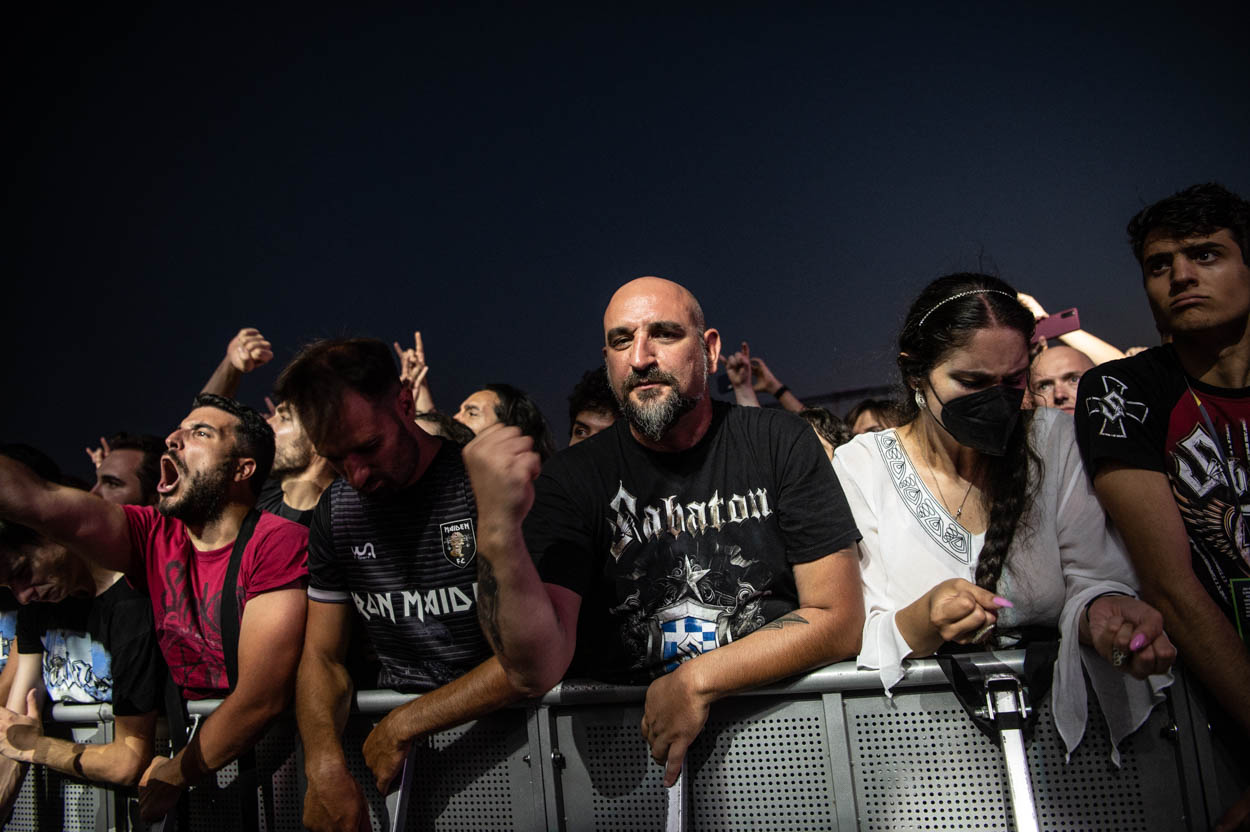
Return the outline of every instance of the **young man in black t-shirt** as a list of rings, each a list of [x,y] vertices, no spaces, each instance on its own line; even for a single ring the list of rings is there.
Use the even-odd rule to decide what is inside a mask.
[[[22,604],[42,600],[19,610],[16,672],[6,708],[0,708],[0,753],[4,758],[0,806],[14,799],[21,779],[13,764],[40,763],[70,776],[107,784],[129,786],[136,784],[152,758],[158,698],[165,672],[159,651],[149,597],[133,589],[119,573],[88,566],[66,548],[16,524],[0,522],[0,582],[12,587]],[[57,702],[111,704],[114,716],[114,739],[108,744],[81,745],[55,738],[41,738],[40,704],[48,697]]]
[[[687,748],[702,729],[711,703],[724,696],[856,654],[864,619],[856,542],[860,537],[825,455],[805,423],[792,415],[716,405],[709,396],[708,379],[720,355],[719,333],[706,327],[698,303],[684,287],[659,278],[641,278],[618,289],[604,314],[605,362],[625,420],[551,460],[539,476],[539,458],[515,427],[484,431],[464,452],[479,507],[479,605],[484,628],[513,684],[532,696],[545,692],[570,669],[603,677],[650,680],[642,729],[654,759],[666,764],[666,784],[677,780]]]
[[[352,686],[345,667],[352,618],[362,622],[383,667],[382,683],[402,689],[428,691],[424,696],[389,713],[364,742],[364,755],[383,793],[397,774],[413,739],[474,719],[520,698],[493,657],[477,623],[475,589],[476,509],[457,445],[427,434],[415,422],[411,387],[401,384],[388,346],[372,339],[335,339],[307,346],[281,374],[277,391],[295,411],[317,450],[342,476],[323,493],[312,522],[310,539],[308,624],[297,684],[296,707],[308,779],[303,822],[313,830],[355,828],[367,817],[363,794],[347,769],[341,739]]]
[[[1081,379],[1076,412],[1078,443],[1100,499],[1126,542],[1147,599],[1164,614],[1165,626],[1188,668],[1196,674],[1239,730],[1241,747],[1250,733],[1250,551],[1245,515],[1250,499],[1250,204],[1216,184],[1194,186],[1143,210],[1128,224],[1133,248],[1142,270],[1145,292],[1160,331],[1171,335],[1171,344],[1090,369]],[[1233,828],[1250,817],[1249,791],[1227,812],[1220,828]]]

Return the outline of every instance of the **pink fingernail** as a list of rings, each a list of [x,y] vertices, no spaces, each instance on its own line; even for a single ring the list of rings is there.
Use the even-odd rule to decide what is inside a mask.
[[[1147,637],[1143,634],[1137,634],[1131,641],[1129,647],[1131,651],[1136,652],[1143,648],[1147,643]]]
[[[1011,608],[1015,605],[1007,599],[997,596],[993,598],[993,603],[999,607]]]

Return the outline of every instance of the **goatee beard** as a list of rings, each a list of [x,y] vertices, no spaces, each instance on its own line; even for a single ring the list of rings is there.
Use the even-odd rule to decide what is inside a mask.
[[[613,390],[627,423],[652,442],[660,442],[669,429],[696,406],[699,399],[683,395],[676,390],[677,379],[671,374],[653,368],[645,374],[631,373],[622,386],[622,391]],[[640,403],[633,400],[629,395],[630,391],[643,384],[662,383],[668,385],[667,394],[654,396]]]

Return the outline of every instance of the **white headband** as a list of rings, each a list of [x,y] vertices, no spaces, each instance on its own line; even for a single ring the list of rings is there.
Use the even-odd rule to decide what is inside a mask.
[[[959,298],[975,294],[993,293],[1000,294],[1018,300],[1016,295],[1006,291],[991,289],[975,289],[957,293],[946,298],[929,309],[922,317],[917,325],[921,328],[929,316],[938,308],[948,302]]]

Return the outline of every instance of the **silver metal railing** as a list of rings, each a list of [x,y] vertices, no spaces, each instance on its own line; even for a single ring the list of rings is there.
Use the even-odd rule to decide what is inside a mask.
[[[416,697],[388,690],[358,691],[344,744],[353,770],[368,795],[375,828],[568,829],[901,829],[905,828],[1000,829],[1013,827],[1008,772],[999,750],[976,730],[956,702],[937,661],[912,661],[892,700],[882,695],[877,674],[843,663],[718,702],[700,739],[691,748],[679,788],[670,797],[638,731],[645,689],[567,680],[538,700],[521,703],[476,722],[417,742],[405,768],[405,787],[386,805],[357,751],[377,717]],[[1182,680],[1146,726],[1123,744],[1124,766],[1113,769],[1101,716],[1092,712],[1086,740],[1068,764],[1044,702],[1037,733],[1028,750],[1028,781],[1036,798],[1040,829],[1209,829],[1229,795],[1213,784],[1229,779],[1212,750],[1202,707]],[[262,776],[271,779],[275,830],[299,830],[303,783],[296,736],[290,724],[270,737],[271,750],[262,756]],[[192,809],[192,831],[230,829],[237,813],[218,796]],[[112,718],[108,706],[56,705],[54,720],[104,728]],[[125,829],[124,812],[99,812],[94,823],[62,823],[63,829]],[[1024,652],[1006,651],[980,657],[991,666],[1021,672]],[[40,815],[57,807],[35,806],[35,823],[17,818],[6,829],[38,830]],[[192,715],[207,716],[218,703],[204,700],[188,705]],[[228,795],[233,776],[229,768],[218,775]],[[109,802],[106,790],[94,790],[100,803]]]

